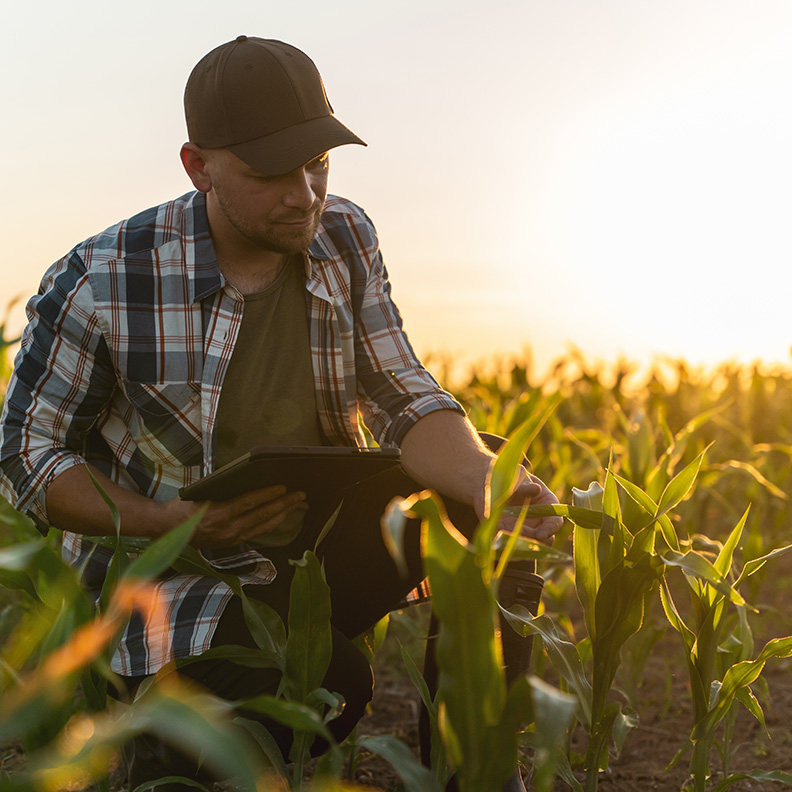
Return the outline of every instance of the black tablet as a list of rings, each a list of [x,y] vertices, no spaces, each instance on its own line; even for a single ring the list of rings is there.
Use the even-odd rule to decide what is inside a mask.
[[[400,463],[400,453],[398,449],[346,447],[258,447],[207,476],[179,490],[180,497],[185,500],[226,500],[250,490],[275,485],[284,485],[288,491],[304,491],[309,502],[327,494],[340,493],[353,484]]]

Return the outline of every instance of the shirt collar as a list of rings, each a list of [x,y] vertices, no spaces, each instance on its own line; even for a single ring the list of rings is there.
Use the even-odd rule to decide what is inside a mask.
[[[185,220],[185,238],[189,240],[193,247],[193,257],[192,302],[203,300],[226,285],[227,281],[218,264],[209,229],[205,194],[197,190],[193,195],[191,203],[192,212],[187,213]],[[334,259],[334,255],[329,245],[329,237],[321,222],[316,235],[308,250],[306,274],[309,278],[313,272],[312,260],[329,261]],[[190,230],[190,220],[193,226]]]
[[[225,286],[226,280],[218,264],[209,229],[205,195],[197,190],[193,195],[191,203],[192,211],[185,214],[185,237],[192,245],[193,274],[191,286],[193,291],[192,298],[192,303],[204,299]]]

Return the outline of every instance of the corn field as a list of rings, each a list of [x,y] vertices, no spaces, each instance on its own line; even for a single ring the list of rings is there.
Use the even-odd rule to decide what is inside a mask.
[[[492,514],[468,545],[449,525],[438,496],[423,492],[393,505],[385,520],[398,558],[400,527],[407,513],[423,518],[426,567],[440,629],[438,694],[432,698],[410,650],[386,655],[413,684],[429,713],[433,739],[431,769],[420,766],[413,749],[392,735],[367,735],[360,729],[338,746],[326,727],[344,705],[337,695],[320,687],[329,658],[328,594],[315,555],[306,553],[295,574],[289,632],[260,609],[256,614],[259,649],[229,656],[241,663],[277,666],[283,673],[282,696],[248,699],[243,705],[289,725],[297,736],[286,762],[263,729],[235,714],[233,706],[188,686],[176,673],[163,674],[126,704],[108,702],[109,659],[120,630],[133,609],[154,610],[146,581],[179,564],[216,575],[188,543],[193,525],[185,524],[129,559],[130,540],[110,536],[116,561],[96,616],[70,568],[61,563],[56,532],[43,539],[6,503],[0,509],[0,746],[23,746],[27,762],[9,772],[0,768],[0,789],[39,792],[112,786],[109,775],[123,743],[142,730],[180,736],[182,746],[246,790],[353,790],[359,757],[374,753],[392,765],[399,779],[392,792],[441,792],[453,772],[461,792],[491,792],[501,787],[517,756],[539,792],[566,789],[590,792],[606,785],[610,766],[642,734],[648,661],[663,646],[684,684],[689,722],[672,739],[667,777],[680,779],[672,787],[655,778],[646,788],[707,792],[792,786],[792,766],[734,765],[740,725],[746,716],[763,728],[774,697],[767,671],[790,668],[792,620],[783,607],[792,557],[792,370],[725,364],[705,371],[677,361],[662,361],[639,377],[626,362],[598,372],[577,353],[569,353],[541,381],[520,361],[450,386],[478,429],[510,437],[490,476]],[[513,630],[535,637],[531,672],[506,685],[496,627],[501,610],[494,593],[507,560],[534,558],[545,581],[542,607],[535,617],[519,605],[502,613]],[[529,506],[523,518],[553,512],[567,519],[552,548],[495,533],[523,453],[560,501],[560,506]],[[411,618],[407,612],[380,623],[364,643],[381,663],[388,630]],[[330,744],[319,761],[308,762],[310,746],[318,735]],[[312,652],[297,651],[310,633]]]

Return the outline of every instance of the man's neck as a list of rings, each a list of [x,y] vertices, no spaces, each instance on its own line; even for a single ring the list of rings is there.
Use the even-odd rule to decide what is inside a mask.
[[[287,254],[270,253],[264,252],[258,260],[241,260],[225,256],[216,251],[219,265],[225,277],[244,295],[261,292],[274,282],[282,270],[288,258]]]
[[[213,245],[219,266],[226,278],[243,294],[255,293],[263,290],[277,278],[289,256],[284,253],[264,249],[254,244],[240,235],[211,202],[207,202],[207,212]]]

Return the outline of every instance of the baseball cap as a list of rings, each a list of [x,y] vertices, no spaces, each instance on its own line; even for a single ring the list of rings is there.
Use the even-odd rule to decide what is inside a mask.
[[[319,73],[313,61],[299,49],[280,41],[243,35],[214,49],[201,59],[190,74],[184,94],[185,114],[190,141],[204,148],[226,148],[255,170],[268,175],[282,175],[302,165],[330,149],[352,143],[366,145],[360,138],[335,118]]]

